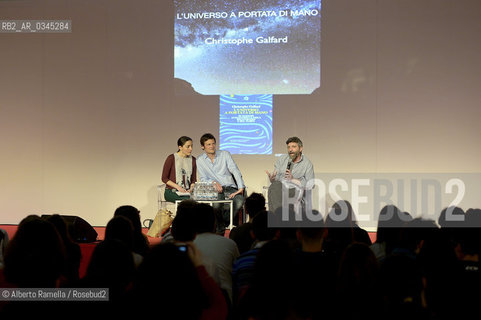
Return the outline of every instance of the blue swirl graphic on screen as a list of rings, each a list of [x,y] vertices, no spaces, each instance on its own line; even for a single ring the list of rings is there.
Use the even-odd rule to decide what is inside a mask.
[[[256,95],[220,95],[220,149],[228,151],[233,154],[272,154],[272,95],[268,94],[260,94]]]

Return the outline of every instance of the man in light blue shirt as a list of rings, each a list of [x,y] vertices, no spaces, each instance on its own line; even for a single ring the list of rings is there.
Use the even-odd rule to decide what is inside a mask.
[[[199,181],[213,183],[218,193],[218,199],[223,200],[227,198],[233,200],[234,221],[237,221],[236,216],[243,204],[244,200],[243,196],[245,185],[240,171],[228,151],[216,150],[216,138],[211,134],[206,132],[200,139],[201,148],[205,151],[197,159],[197,168]],[[222,212],[222,221],[217,221],[217,229],[218,233],[224,233],[226,224],[228,225],[230,218],[229,212],[225,210],[218,210]]]

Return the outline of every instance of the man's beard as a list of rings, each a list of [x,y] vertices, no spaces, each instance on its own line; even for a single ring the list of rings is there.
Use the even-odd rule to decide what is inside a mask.
[[[299,156],[300,152],[296,153],[289,153],[289,156],[291,160],[294,160]]]

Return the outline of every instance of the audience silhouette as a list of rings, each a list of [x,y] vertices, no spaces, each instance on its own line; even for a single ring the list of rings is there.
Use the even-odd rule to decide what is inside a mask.
[[[3,229],[0,229],[0,269],[3,269],[4,253],[6,249],[7,245],[9,241],[9,237],[7,231]]]
[[[77,282],[79,279],[79,269],[82,256],[81,251],[79,244],[74,241],[71,237],[68,231],[67,224],[62,216],[58,214],[53,215],[49,216],[45,219],[50,222],[54,225],[62,240],[65,248],[65,269],[63,274],[65,279],[62,286],[68,286],[73,283]]]
[[[129,205],[118,207],[106,227],[104,240],[96,243],[84,277],[79,278],[80,246],[69,237],[63,216],[54,215],[43,218],[36,215],[27,215],[20,223],[11,240],[5,232],[0,233],[3,264],[0,268],[0,288],[109,288],[109,302],[56,302],[0,301],[0,315],[5,318],[50,314],[62,316],[68,311],[80,317],[95,316],[132,317],[145,314],[163,319],[325,319],[333,318],[366,319],[403,319],[410,318],[431,320],[472,317],[481,298],[480,238],[481,209],[449,207],[442,210],[437,221],[424,219],[403,211],[394,205],[387,205],[380,210],[375,243],[371,243],[369,234],[356,223],[355,215],[349,202],[342,200],[333,205],[325,220],[315,225],[284,229],[268,227],[269,213],[262,195],[254,194],[246,200],[251,221],[237,228],[245,232],[229,239],[215,234],[216,227],[215,214],[212,207],[189,200],[180,203],[170,230],[158,245],[150,245],[141,228],[139,210]]]
[[[390,255],[393,249],[398,246],[400,240],[401,232],[406,223],[413,219],[409,213],[403,212],[393,205],[388,205],[380,210],[376,235],[376,241],[371,245],[371,249],[374,253],[379,262],[382,262],[386,257]]]
[[[251,249],[254,239],[251,234],[252,230],[252,218],[258,213],[266,209],[266,199],[261,193],[257,193],[253,192],[246,198],[245,203],[245,209],[246,213],[249,218],[247,222],[239,226],[234,227],[229,234],[229,238],[235,241],[238,247],[239,253],[243,253]]]
[[[140,216],[140,211],[136,208],[130,205],[125,205],[117,208],[114,213],[114,216],[123,216],[130,220],[132,224],[133,228],[133,232],[134,242],[133,251],[143,256],[149,251],[149,243],[147,238],[142,232],[142,228]]]
[[[229,306],[232,301],[232,267],[234,262],[239,256],[239,251],[236,243],[232,240],[215,233],[216,229],[216,222],[214,208],[208,204],[200,203],[194,207],[195,211],[194,220],[196,235],[194,242],[199,249],[203,257],[209,259],[215,266],[218,272],[219,280],[218,284],[225,293]]]
[[[327,230],[327,235],[325,241],[325,249],[331,253],[338,261],[345,249],[353,242],[361,242],[370,245],[372,244],[368,233],[357,225],[352,207],[348,201],[340,200],[333,205],[326,218],[325,222]]]
[[[138,253],[133,251],[134,245],[134,230],[132,224],[130,220],[123,216],[115,216],[108,222],[105,231],[105,240],[115,239],[120,241],[130,250],[133,257],[135,266],[138,267],[144,257]]]
[[[82,318],[87,318],[93,314],[97,316],[122,315],[117,313],[122,305],[122,299],[125,295],[130,287],[135,275],[135,265],[131,250],[121,241],[117,239],[107,239],[96,245],[89,263],[85,277],[79,281],[78,287],[89,288],[104,288],[109,290],[109,301],[97,301],[86,304],[80,303],[72,303],[73,310],[76,310],[76,315],[82,315]]]
[[[36,215],[30,215],[23,219],[20,223],[14,237],[10,241],[7,247],[5,255],[5,261],[4,274],[7,281],[20,287],[27,288],[56,287],[61,276],[65,270],[65,248],[61,238],[54,225]]]
[[[179,250],[179,246],[173,243],[162,243],[152,248],[139,267],[137,275],[133,283],[132,289],[125,298],[126,314],[133,312],[132,316],[138,316],[139,311],[148,316],[159,317],[166,319],[225,319],[227,315],[227,305],[220,289],[214,281],[208,274],[202,264],[200,253],[193,243],[189,243],[186,251]]]
[[[61,277],[65,271],[66,258],[64,245],[60,236],[54,225],[36,215],[29,215],[21,221],[15,234],[9,242],[6,249],[4,260],[4,267],[3,271],[6,283],[1,285],[1,287],[36,288],[55,288],[60,286]],[[43,314],[51,314],[53,318],[55,315],[51,311],[56,310],[60,312],[65,311],[64,304],[49,301],[8,301],[0,306],[0,313],[3,318],[12,318],[16,317],[20,318],[36,316]]]

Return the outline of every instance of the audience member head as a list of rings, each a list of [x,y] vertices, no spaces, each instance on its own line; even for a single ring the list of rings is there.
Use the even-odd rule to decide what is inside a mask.
[[[229,238],[235,242],[236,242],[240,254],[241,254],[250,250],[254,242],[254,239],[252,235],[252,223],[248,222],[241,225],[242,226],[234,227],[229,233]]]
[[[149,249],[149,244],[147,240],[145,235],[142,233],[142,229],[140,217],[140,211],[136,208],[130,205],[125,205],[120,207],[115,210],[114,217],[119,216],[123,216],[130,220],[132,224],[133,229],[134,243],[133,251],[141,255],[145,255]]]
[[[471,228],[481,228],[481,209],[477,208],[471,208],[466,211],[465,215],[466,227]]]
[[[444,208],[441,212],[438,218],[438,223],[441,228],[454,228],[463,227],[464,225],[465,218],[465,214],[464,210],[459,207],[453,206],[449,206],[451,207]]]
[[[197,202],[193,200],[184,200],[178,205],[176,215],[172,222],[171,231],[174,240],[184,242],[189,241],[193,241],[196,235],[196,229],[195,225],[196,217],[196,210]]]
[[[340,259],[337,280],[337,305],[340,318],[361,319],[366,319],[370,318],[377,319],[379,310],[370,306],[382,304],[382,298],[379,291],[378,268],[377,260],[371,249],[365,243],[351,243],[344,251]],[[349,309],[344,307],[349,305]]]
[[[68,229],[67,224],[64,218],[58,214],[51,215],[45,219],[54,225],[62,240],[64,245],[65,251],[65,261],[64,280],[67,284],[76,282],[79,278],[79,269],[82,255],[81,250],[79,244],[75,242],[72,238]]]
[[[272,240],[276,237],[277,233],[277,229],[268,227],[268,213],[265,209],[254,216],[252,223],[252,231],[254,236],[257,241],[265,241]]]
[[[378,271],[378,263],[376,258],[371,250],[367,245],[360,243],[353,243],[347,247],[342,256],[340,261],[338,278],[339,280],[339,290],[352,290],[356,291],[359,289],[363,290],[369,288],[377,283]]]
[[[126,205],[119,207],[115,210],[114,217],[119,216],[123,216],[127,218],[131,221],[134,231],[135,232],[141,232],[141,228],[140,211],[136,208],[133,206],[129,205]]]
[[[134,237],[133,236],[133,228],[132,224],[130,220],[124,216],[114,216],[107,224],[105,231],[105,240],[114,239],[118,240],[124,243],[129,250],[133,250]]]
[[[195,222],[194,227],[195,225],[195,230],[197,234],[209,232],[215,232],[216,224],[214,209],[213,207],[205,203],[197,203],[194,208],[195,212],[194,216]]]
[[[401,211],[397,206],[391,205],[385,205],[381,210],[379,214],[378,221],[378,232],[384,228],[399,228],[405,226],[405,224],[412,220],[411,214]]]
[[[294,262],[294,258],[289,246],[286,242],[279,240],[270,241],[260,248],[255,263],[255,271],[254,282],[257,284],[282,286],[282,280],[291,275],[292,273]]]
[[[342,200],[337,202],[331,207],[325,220],[325,225],[327,230],[327,234],[325,244],[326,250],[335,256],[340,259],[343,252],[347,246],[355,240],[354,231],[355,224],[353,220],[353,211],[351,205],[348,201]]]
[[[255,215],[261,211],[266,209],[265,205],[266,203],[265,197],[260,193],[254,193],[256,192],[252,193],[246,198],[245,203],[245,208],[247,212],[247,213],[250,217],[254,217]]]
[[[441,228],[441,232],[443,232],[450,240],[453,248],[457,246],[460,242],[466,235],[464,231],[465,231],[465,227],[468,227],[467,218],[464,210],[459,207],[453,206],[442,209],[438,218],[438,223]]]
[[[138,274],[133,286],[134,299],[133,304],[139,304],[138,307],[143,307],[141,306],[161,303],[163,307],[161,310],[152,307],[152,312],[156,315],[161,314],[164,319],[198,319],[202,311],[208,304],[207,296],[204,291],[199,279],[194,265],[186,252],[180,251],[178,246],[172,243],[163,243],[153,247],[149,253],[144,259],[138,269]]]
[[[376,237],[376,243],[385,243],[386,247],[386,254],[389,255],[393,248],[397,247],[399,244],[401,233],[402,228],[406,226],[408,222],[412,220],[412,218],[409,213],[403,212],[397,207],[393,205],[387,205],[382,208],[379,214],[378,221]]]
[[[322,226],[318,227],[312,227],[298,228],[298,233],[300,236],[302,240],[307,240],[305,241],[313,240],[317,240],[315,241],[322,239],[324,232],[324,228],[325,227]]]
[[[0,269],[3,269],[4,255],[5,249],[9,241],[8,234],[5,229],[0,229]]]
[[[68,230],[67,224],[64,219],[63,217],[58,214],[54,214],[49,216],[45,219],[54,225],[57,231],[64,242],[73,242],[73,241]]]
[[[456,313],[456,300],[459,294],[457,287],[461,269],[451,242],[449,236],[439,228],[431,228],[422,238],[422,245],[419,250],[418,258],[425,281],[425,296],[428,308],[434,317],[438,317],[441,315],[447,319],[454,317]]]
[[[468,255],[474,258],[478,254],[478,260],[481,253],[481,240],[480,236],[481,224],[481,209],[475,209],[471,208],[466,211],[465,219],[465,228],[459,230],[461,235],[459,239],[460,248],[462,253],[463,258]]]
[[[300,246],[300,244],[296,234],[297,230],[297,225],[286,225],[285,222],[286,206],[283,206],[276,208],[274,212],[269,211],[267,215],[268,219],[267,222],[269,223],[270,218],[272,225],[283,225],[279,228],[270,228],[275,232],[275,236],[276,240],[280,240],[288,243],[292,250],[297,250]],[[296,216],[300,213],[296,210],[303,210],[303,208],[292,205],[289,204],[287,212],[289,223],[296,221]]]
[[[301,244],[302,251],[311,252],[320,252],[322,249],[322,244],[325,230],[324,226],[324,222],[321,220],[318,227],[305,227],[297,229],[297,237]]]
[[[296,288],[295,277],[295,266],[294,257],[290,247],[286,242],[279,240],[271,240],[259,249],[255,263],[253,276],[251,285],[240,301],[242,317],[258,319],[288,319],[288,315],[292,316],[296,313],[295,308],[297,304],[296,298],[298,295]]]
[[[353,210],[351,205],[349,201],[344,200],[340,200],[333,204],[333,205],[326,218],[326,227],[345,227],[352,228],[355,222]]]
[[[5,255],[5,262],[4,273],[7,281],[21,287],[55,287],[58,280],[65,268],[65,248],[57,230],[53,224],[35,215],[29,215],[21,221],[15,234],[8,244]]]
[[[414,254],[418,253],[422,245],[424,240],[431,237],[433,233],[438,231],[439,228],[433,220],[428,220],[420,218],[415,218],[407,223],[405,227],[401,229],[400,234],[399,240],[396,247],[407,249]]]
[[[135,266],[133,257],[131,251],[121,240],[113,238],[109,238],[97,244],[93,252],[87,269],[85,278],[83,280],[86,285],[94,287],[104,287],[109,288],[109,299],[116,300],[122,296],[134,278],[135,274]]]

